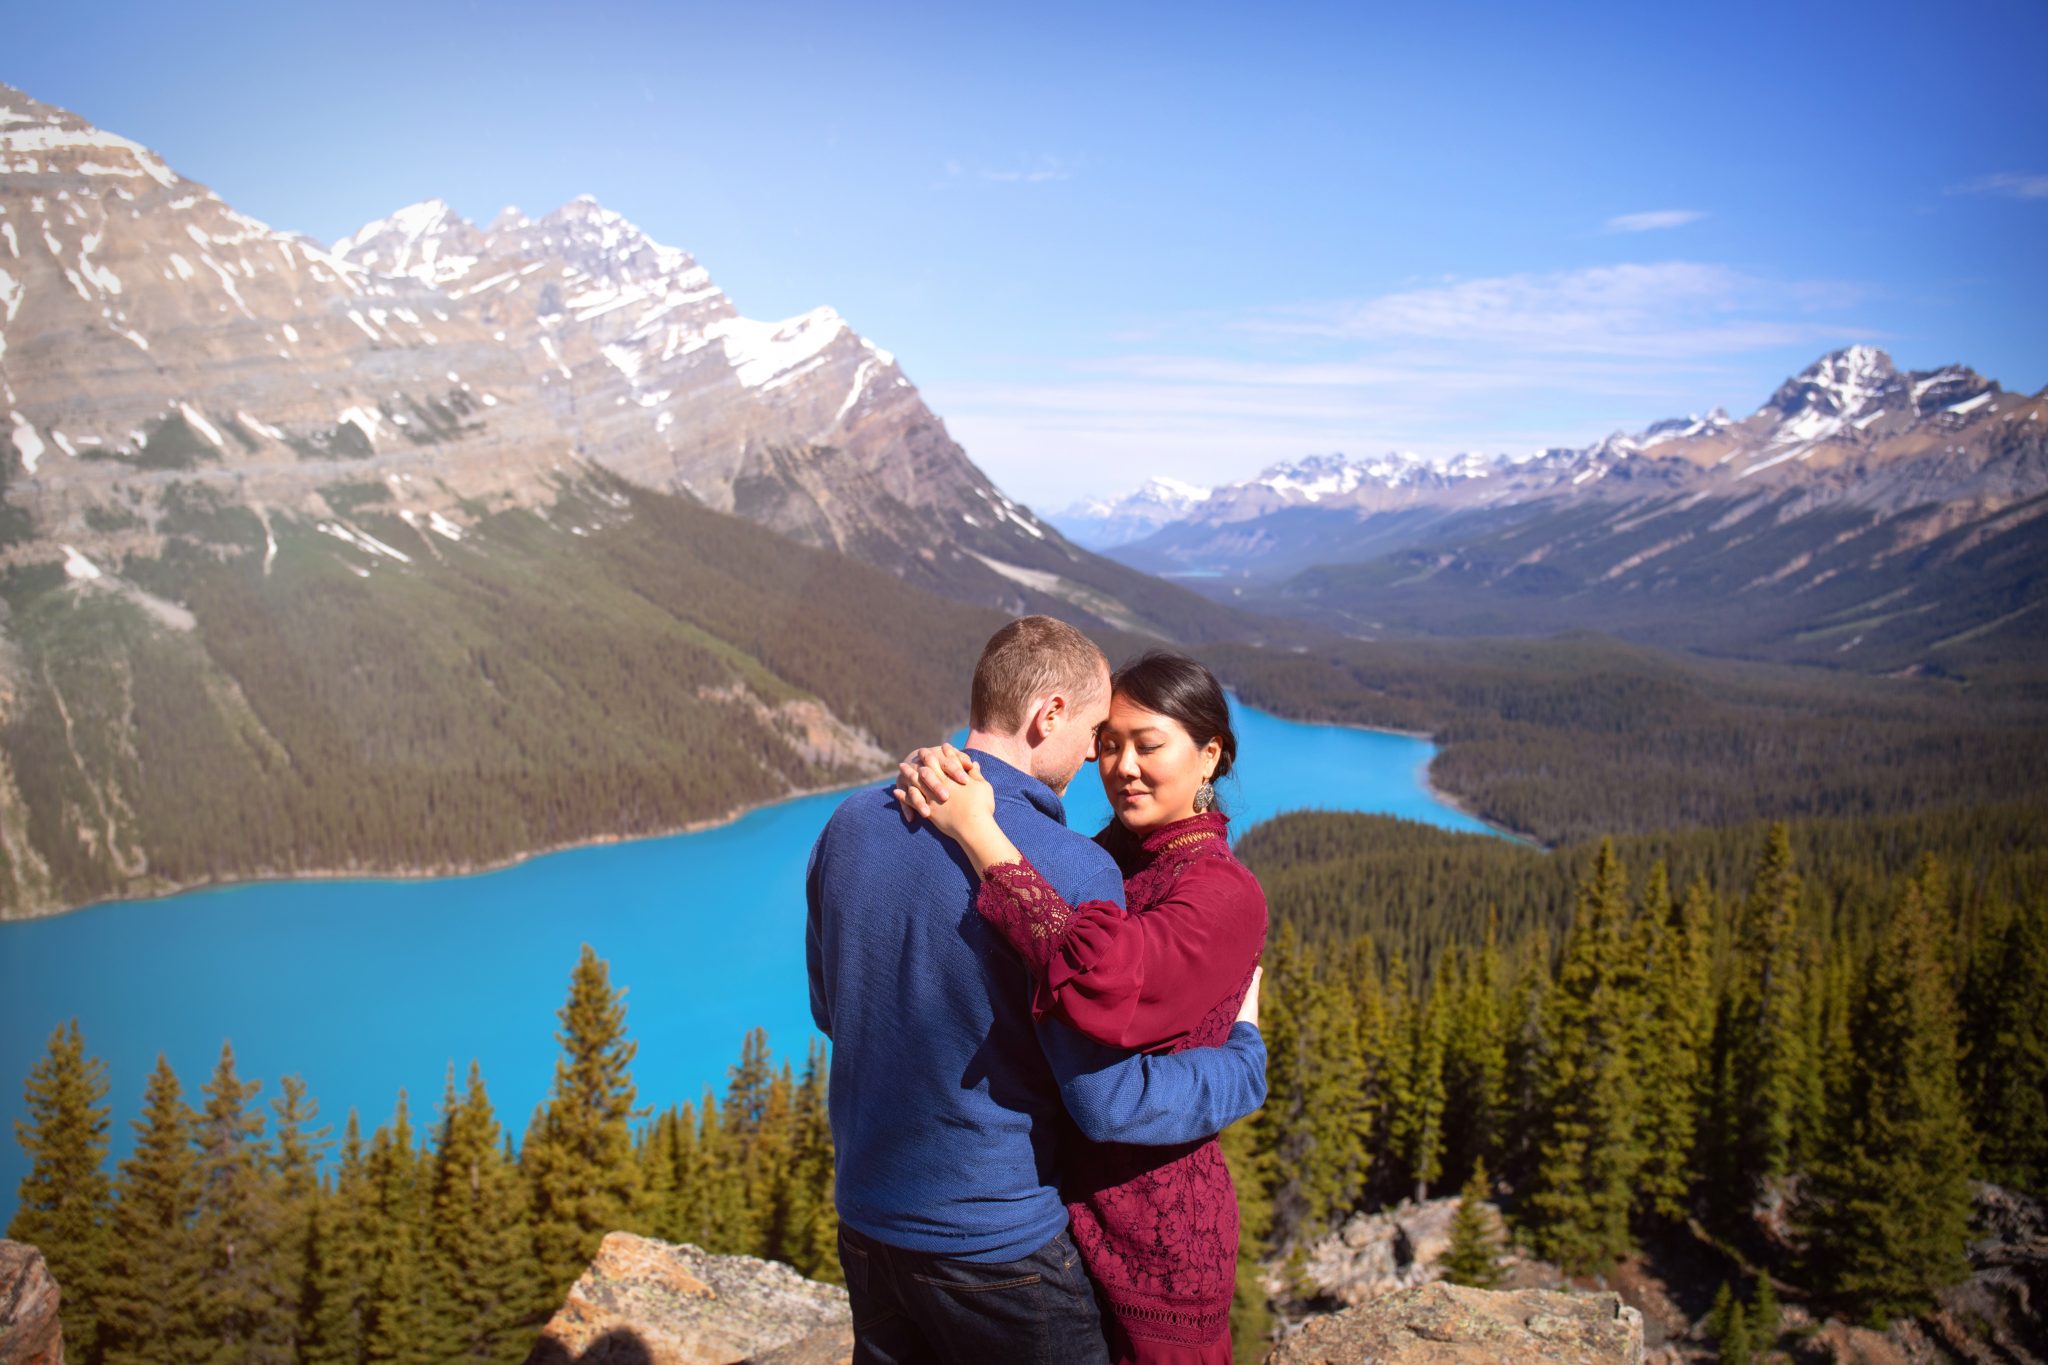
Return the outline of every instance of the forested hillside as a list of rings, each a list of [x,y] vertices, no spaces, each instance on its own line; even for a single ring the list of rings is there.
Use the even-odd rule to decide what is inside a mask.
[[[1964,1273],[1972,1178],[2048,1194],[2048,853],[2040,837],[2048,812],[2036,803],[1877,820],[1846,819],[1675,833],[1576,846],[1551,855],[1377,817],[1293,814],[1249,833],[1241,851],[1266,886],[1277,926],[1266,958],[1270,1099],[1240,1141],[1250,1256],[1302,1246],[1355,1208],[1460,1186],[1482,1161],[1521,1241],[1571,1270],[1601,1270],[1667,1230],[1702,1229],[1742,1299],[1758,1266],[1818,1312],[1881,1320],[1919,1310]],[[1753,1211],[1782,1201],[1792,1240],[1765,1237]]]
[[[2030,797],[2048,763],[2048,691],[2030,674],[1963,683],[1923,678],[1880,678],[1672,653],[1591,634],[1540,640],[1334,642],[1294,651],[1219,645],[1200,653],[1246,701],[1291,717],[1428,732],[1444,749],[1430,770],[1434,782],[1492,822],[1551,844],[1650,831],[1818,816],[1885,814]]]
[[[590,472],[549,509],[501,511],[455,542],[415,529],[383,506],[381,484],[362,487],[351,520],[380,544],[426,562],[421,572],[373,572],[317,534],[195,496],[161,557],[126,561],[121,588],[43,568],[0,576],[21,683],[1,731],[11,783],[0,783],[0,904],[13,914],[213,880],[346,869],[451,870],[573,841],[665,832],[798,790],[870,777],[886,757],[960,718],[971,661],[1001,614],[932,597],[885,574],[688,503]]]

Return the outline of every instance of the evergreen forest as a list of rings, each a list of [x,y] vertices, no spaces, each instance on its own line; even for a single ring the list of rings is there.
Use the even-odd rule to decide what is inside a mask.
[[[1241,1342],[1263,1335],[1266,1306],[1251,1273],[1256,1257],[1296,1252],[1357,1210],[1457,1191],[1487,1192],[1528,1250],[1574,1274],[1600,1274],[1656,1240],[1687,1240],[1725,1275],[1716,1339],[1742,1325],[1741,1360],[1773,1344],[1779,1296],[1798,1296],[1813,1314],[1876,1324],[1922,1311],[1967,1273],[1974,1181],[2048,1195],[2048,853],[2040,837],[2048,811],[2030,804],[1868,820],[1828,819],[1597,841],[1547,853],[1383,817],[1306,813],[1284,816],[1248,833],[1239,851],[1267,888],[1274,914],[1261,1019],[1270,1052],[1268,1104],[1235,1137],[1246,1248],[1238,1315]]]
[[[1225,1134],[1245,1228],[1235,1325],[1244,1358],[1257,1358],[1272,1323],[1259,1263],[1296,1253],[1354,1212],[1463,1188],[1471,1206],[1446,1267],[1461,1283],[1488,1283],[1500,1248],[1476,1214],[1482,1196],[1501,1206],[1517,1243],[1573,1273],[1599,1273],[1658,1236],[1691,1236],[1728,1268],[1713,1321],[1727,1358],[1770,1346],[1781,1293],[1821,1313],[1876,1323],[1918,1311],[1966,1273],[1973,1180],[2048,1195],[2048,865],[2038,804],[1862,820],[1830,819],[1602,840],[1550,853],[1385,817],[1302,812],[1249,831],[1239,851],[1267,888],[1274,916],[1262,1021],[1270,1056],[1268,1104]],[[298,1079],[285,1076],[266,1102],[227,1048],[195,1097],[163,1063],[149,1080],[132,1154],[110,1172],[107,1082],[75,1024],[58,1030],[27,1082],[28,1117],[16,1134],[32,1159],[9,1236],[42,1246],[63,1289],[66,1338],[74,1361],[518,1361],[607,1232],[622,1230],[783,1261],[814,1278],[837,1279],[825,1054],[777,1064],[759,1030],[747,1035],[723,1091],[656,1111],[636,1096],[622,992],[588,947],[572,973],[552,1091],[514,1144],[474,1066],[419,1115],[406,1095],[371,1133],[350,1113],[337,1138]],[[1789,1236],[1764,1237],[1755,1211],[1782,1208]]]

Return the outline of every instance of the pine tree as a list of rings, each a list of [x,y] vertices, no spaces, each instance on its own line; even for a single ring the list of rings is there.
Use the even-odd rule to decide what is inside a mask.
[[[1490,1182],[1482,1159],[1476,1162],[1461,1192],[1459,1207],[1452,1225],[1450,1243],[1441,1262],[1444,1278],[1453,1284],[1489,1290],[1499,1283],[1502,1273],[1498,1264],[1500,1243],[1486,1202],[1491,1194]]]
[[[1630,1246],[1629,1215],[1642,1154],[1635,1124],[1640,1107],[1631,1058],[1639,1003],[1623,989],[1629,975],[1621,969],[1627,908],[1624,874],[1610,842],[1605,842],[1577,899],[1574,918],[1555,989],[1550,993],[1544,1028],[1552,1051],[1537,1118],[1536,1163],[1528,1212],[1543,1253],[1573,1270],[1588,1270],[1626,1255]]]
[[[1378,1104],[1362,1111],[1374,1124],[1366,1129],[1368,1150],[1372,1158],[1372,1191],[1375,1201],[1393,1202],[1412,1193],[1412,1177],[1408,1160],[1418,1116],[1418,1098],[1414,1093],[1417,1030],[1414,1025],[1417,1008],[1410,987],[1410,974],[1403,954],[1396,950],[1389,960],[1380,994],[1384,1014],[1383,1079],[1378,1089]]]
[[[1453,995],[1444,969],[1445,959],[1441,959],[1429,996],[1415,1004],[1412,1021],[1413,1039],[1409,1052],[1411,1070],[1407,1093],[1412,1107],[1400,1129],[1400,1155],[1412,1184],[1412,1197],[1419,1203],[1427,1199],[1429,1189],[1441,1174],[1445,1141],[1444,1116],[1447,1099],[1445,1071],[1446,1036]]]
[[[537,1273],[522,1181],[502,1150],[502,1137],[477,1064],[472,1061],[465,1092],[457,1101],[451,1079],[433,1165],[431,1242],[445,1325],[436,1327],[435,1338],[445,1343],[445,1361],[518,1363],[531,1345],[530,1315],[542,1306],[534,1297]]]
[[[405,1092],[400,1090],[392,1126],[379,1128],[373,1136],[365,1166],[369,1218],[370,1288],[364,1316],[364,1354],[373,1365],[436,1365],[447,1346],[439,1337],[440,1312],[434,1296],[426,1224],[427,1200]]]
[[[1767,1179],[1785,1173],[1790,1161],[1803,1060],[1801,1056],[1797,920],[1801,881],[1794,868],[1788,828],[1781,824],[1772,827],[1737,923],[1731,986],[1721,1019],[1716,1046],[1721,1058],[1719,1107],[1722,1149],[1719,1186],[1723,1193],[1725,1217],[1740,1219]]]
[[[1969,1177],[1975,1154],[1957,1074],[1957,1047],[1953,997],[1944,962],[1943,939],[1917,878],[1909,884],[1871,959],[1857,1008],[1856,1053],[1839,1125],[1811,1176],[1808,1193],[1813,1268],[1828,1292],[1875,1320],[1917,1311],[1931,1301],[1933,1290],[1964,1277],[1970,1213]]]
[[[543,1301],[554,1301],[581,1274],[606,1232],[631,1228],[641,1203],[631,1130],[635,1094],[629,1071],[636,1047],[625,1035],[623,992],[612,991],[606,965],[586,943],[573,975],[570,996],[560,1012],[562,1058],[557,1062],[553,1090],[521,1155],[531,1194]]]
[[[1261,1259],[1269,1248],[1272,1208],[1267,1192],[1273,1176],[1270,1157],[1259,1149],[1257,1124],[1249,1117],[1230,1125],[1220,1136],[1220,1144],[1235,1191],[1239,1218],[1239,1244],[1230,1321],[1235,1359],[1262,1360],[1270,1346],[1272,1327],[1271,1309],[1262,1282]]]
[[[1988,947],[1971,991],[1973,1021],[1968,1066],[1978,1131],[1983,1135],[1983,1166],[1992,1179],[2038,1195],[2048,1194],[2048,1007],[2048,902],[2034,901],[2015,910]]]
[[[1774,1348],[1781,1326],[1781,1313],[1774,1283],[1768,1273],[1759,1274],[1756,1291],[1747,1317],[1757,1350],[1767,1353]]]
[[[1829,1132],[1830,1120],[1828,1111],[1830,967],[1822,942],[1809,936],[1801,946],[1798,993],[1799,1009],[1797,1064],[1788,1169],[1808,1169]]]
[[[1338,1213],[1348,1210],[1364,1185],[1368,1155],[1363,1103],[1364,1069],[1357,1037],[1354,997],[1337,973],[1320,971],[1316,952],[1303,946],[1284,920],[1266,954],[1269,987],[1262,997],[1262,1028],[1268,1047],[1268,1097],[1256,1120],[1258,1147],[1272,1155],[1276,1177],[1272,1190],[1274,1239],[1281,1246],[1318,1233]]]
[[[1543,1090],[1550,1072],[1551,1042],[1544,1031],[1552,982],[1551,947],[1548,933],[1540,927],[1520,955],[1509,991],[1509,1009],[1505,1024],[1507,1072],[1503,1109],[1515,1119],[1504,1124],[1498,1148],[1502,1174],[1517,1191],[1527,1187],[1536,1166],[1534,1117],[1541,1111]]]
[[[271,1152],[263,1136],[264,1117],[252,1104],[261,1084],[238,1079],[232,1047],[224,1043],[215,1072],[203,1089],[206,1099],[195,1134],[200,1186],[195,1232],[205,1265],[199,1300],[203,1331],[213,1344],[212,1358],[219,1361],[283,1361],[291,1357],[296,1328],[282,1262],[282,1209],[270,1180]]]
[[[1507,1048],[1501,998],[1502,968],[1497,940],[1497,915],[1490,914],[1486,940],[1481,951],[1461,960],[1445,1046],[1445,1175],[1458,1180],[1467,1177],[1475,1165],[1497,1150],[1507,1079]]]
[[[794,1193],[792,1189],[794,1076],[786,1064],[771,1077],[760,1120],[746,1143],[741,1177],[749,1208],[756,1212],[752,1254],[767,1259],[789,1262]]]
[[[833,1283],[843,1282],[837,1251],[837,1219],[834,1184],[834,1155],[829,1120],[827,1087],[828,1059],[824,1044],[812,1041],[802,1080],[796,1091],[793,1115],[794,1147],[791,1164],[788,1262],[807,1277]]]
[[[279,1205],[279,1259],[286,1317],[291,1324],[290,1358],[300,1358],[311,1331],[314,1300],[312,1242],[314,1213],[320,1194],[318,1166],[327,1146],[327,1129],[315,1127],[319,1113],[301,1078],[290,1074],[280,1079],[280,1094],[272,1103],[275,1139],[272,1178]]]
[[[1724,1365],[1751,1365],[1753,1353],[1746,1312],[1743,1305],[1734,1295],[1731,1286],[1724,1281],[1718,1292],[1710,1320],[1710,1332],[1716,1343],[1720,1362]]]
[[[194,1120],[174,1073],[161,1054],[146,1087],[143,1116],[135,1122],[136,1147],[120,1167],[115,1186],[116,1203],[105,1279],[99,1306],[103,1358],[110,1365],[183,1365],[210,1357],[212,1343],[205,1338],[198,1314],[204,1264],[192,1227],[199,1200],[199,1175],[192,1143]]]
[[[101,1282],[105,1275],[113,1197],[105,1166],[109,1143],[110,1113],[105,1063],[87,1056],[76,1018],[51,1033],[45,1056],[32,1068],[26,1082],[27,1120],[15,1120],[15,1135],[30,1163],[18,1189],[18,1205],[5,1235],[38,1246],[61,1290],[61,1327],[68,1351],[76,1361],[92,1360],[99,1339]]]
[[[1354,1117],[1365,1149],[1367,1191],[1389,1175],[1384,1137],[1389,1129],[1395,1092],[1405,1081],[1405,1075],[1397,1082],[1395,1072],[1402,1049],[1396,1042],[1385,990],[1381,979],[1377,950],[1370,936],[1362,936],[1346,948],[1332,952],[1333,970],[1352,1003],[1360,1062],[1361,1088]]]
[[[682,1238],[716,1254],[737,1252],[750,1221],[743,1206],[744,1190],[737,1178],[739,1137],[728,1133],[714,1094],[707,1086],[692,1129],[690,1106],[684,1105],[677,1136],[677,1197]]]
[[[310,1365],[362,1365],[367,1359],[369,1310],[375,1285],[374,1204],[358,1116],[352,1109],[347,1119],[339,1163],[332,1186],[316,1200],[309,1238],[309,1328],[304,1356]]]
[[[1638,1184],[1637,1211],[1669,1219],[1682,1218],[1694,1176],[1697,1113],[1710,1017],[1706,890],[1697,883],[1682,905],[1671,902],[1665,865],[1660,861],[1651,868],[1638,922],[1646,969],[1647,1005],[1639,1069],[1643,1107],[1641,1124],[1644,1161]]]
[[[650,1236],[667,1241],[680,1240],[676,1228],[677,1123],[676,1110],[672,1108],[657,1113],[635,1139],[635,1159],[640,1171],[640,1206],[635,1217]]]

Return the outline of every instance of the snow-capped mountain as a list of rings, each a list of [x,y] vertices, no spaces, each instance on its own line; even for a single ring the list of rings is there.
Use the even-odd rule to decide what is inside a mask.
[[[1133,542],[1172,522],[1182,520],[1210,496],[1210,490],[1167,476],[1154,476],[1136,490],[1113,497],[1080,501],[1051,517],[1053,523],[1078,543],[1099,550]]]
[[[1281,572],[1381,551],[1405,537],[1420,537],[1449,517],[1477,512],[1676,495],[1736,501],[1797,490],[1805,506],[1853,506],[1886,517],[1931,504],[1997,509],[2048,491],[2048,467],[2038,453],[2044,425],[2042,396],[2013,395],[1964,366],[1903,373],[1877,348],[1857,345],[1822,357],[1785,383],[1751,415],[1738,421],[1722,410],[1659,421],[1638,432],[1616,432],[1582,448],[1550,448],[1521,456],[1465,454],[1444,463],[1401,454],[1360,461],[1330,454],[1272,467],[1253,479],[1218,488],[1147,537],[1118,548],[1119,557],[1156,572]]]
[[[654,241],[621,215],[584,196],[537,220],[509,209],[481,230],[436,201],[410,206],[335,243],[335,255],[370,269],[391,271],[429,282],[461,301],[525,358],[555,419],[571,433],[578,453],[646,486],[669,487],[814,543],[846,548],[903,538],[902,510],[929,507],[954,526],[1002,528],[1010,539],[1042,539],[1043,526],[1006,502],[944,433],[892,356],[864,338],[830,307],[778,322],[745,318],[689,253]]]
[[[896,360],[827,306],[782,321],[747,318],[697,261],[586,196],[536,219],[509,209],[481,228],[434,199],[399,210],[328,246],[244,216],[137,144],[4,86],[0,93],[0,435],[15,453],[12,500],[42,507],[35,538],[94,559],[162,549],[163,469],[257,514],[335,527],[336,553],[374,541],[322,489],[381,483],[387,509],[423,526],[461,528],[504,506],[545,506],[580,468],[595,467],[863,560],[952,597],[1009,608],[1118,611],[1121,596],[1155,591],[1124,569],[1089,556],[995,486],[950,437]],[[366,568],[403,562],[374,552]]]

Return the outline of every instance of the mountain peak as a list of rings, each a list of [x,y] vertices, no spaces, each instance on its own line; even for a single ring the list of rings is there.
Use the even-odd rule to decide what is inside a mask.
[[[334,243],[330,253],[384,275],[410,275],[440,287],[460,277],[477,261],[478,230],[443,200],[435,196],[410,205],[369,223]]]
[[[586,222],[621,225],[639,231],[624,216],[602,204],[594,195],[586,193],[576,196],[540,220],[545,223],[570,222]]]
[[[0,173],[34,175],[80,174],[134,180],[145,176],[167,189],[180,184],[180,178],[154,153],[140,143],[96,127],[76,114],[37,100],[11,86],[0,84]]]

